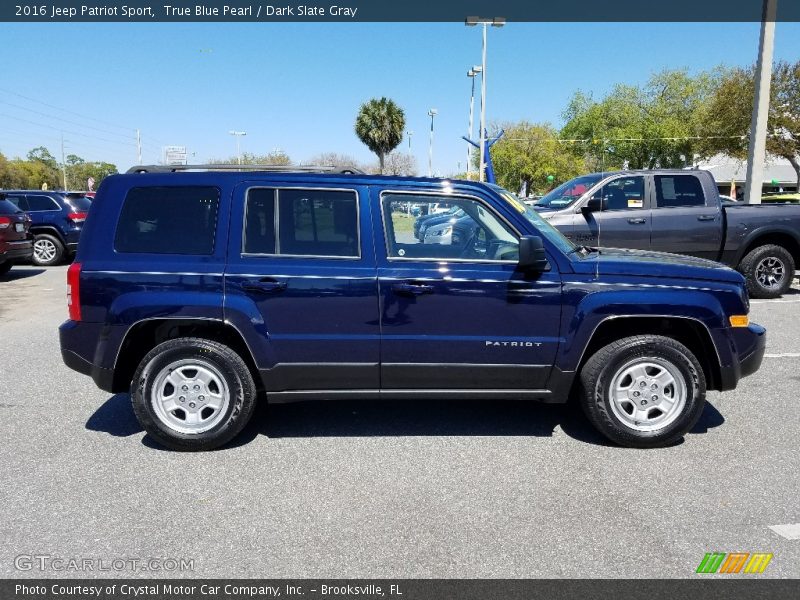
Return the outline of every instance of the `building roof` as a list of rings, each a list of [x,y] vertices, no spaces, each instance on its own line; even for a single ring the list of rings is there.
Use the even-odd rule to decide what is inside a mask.
[[[746,182],[747,161],[738,159],[723,154],[719,154],[696,164],[697,168],[711,171],[717,183],[722,184],[734,181],[738,184]],[[764,183],[770,184],[775,179],[778,183],[793,185],[797,182],[797,175],[788,160],[776,157],[768,157],[764,167]]]

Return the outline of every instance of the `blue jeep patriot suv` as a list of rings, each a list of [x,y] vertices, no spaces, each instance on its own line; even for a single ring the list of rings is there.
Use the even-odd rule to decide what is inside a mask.
[[[134,412],[145,430],[164,446],[181,450],[206,450],[225,444],[240,432],[250,418],[258,395],[275,402],[334,398],[525,399],[559,403],[576,397],[592,424],[609,439],[626,446],[653,447],[672,443],[691,429],[704,409],[706,390],[730,390],[760,366],[766,342],[765,329],[748,321],[749,302],[742,275],[708,260],[653,252],[577,247],[509,192],[497,186],[466,181],[376,176],[320,169],[286,171],[142,167],[104,179],[85,224],[77,257],[67,273],[69,318],[60,328],[61,353],[67,366],[91,376],[100,389],[114,393],[130,390]],[[477,224],[467,238],[427,244],[416,237],[409,204],[457,206]]]

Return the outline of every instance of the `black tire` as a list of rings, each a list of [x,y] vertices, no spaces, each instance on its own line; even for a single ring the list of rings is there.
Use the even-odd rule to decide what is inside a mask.
[[[795,262],[790,252],[781,246],[768,244],[752,249],[741,261],[738,269],[745,277],[749,293],[752,298],[765,299],[777,298],[783,295],[790,287],[794,278]],[[770,263],[782,270],[783,275],[781,279],[773,285],[767,285],[763,279],[768,273],[759,273],[759,267],[770,269]]]
[[[682,344],[671,338],[654,335],[640,335],[620,339],[598,350],[584,365],[580,374],[580,400],[583,410],[594,427],[610,440],[624,446],[639,448],[648,448],[666,446],[682,438],[697,422],[704,409],[706,390],[706,381],[702,368],[693,353]],[[645,359],[655,359],[661,363],[672,365],[674,372],[682,378],[686,398],[682,409],[676,412],[676,418],[662,427],[649,431],[637,430],[616,415],[612,403],[610,387],[616,375],[623,372],[633,361]],[[647,407],[649,414],[658,415],[653,405]]]
[[[200,338],[179,338],[159,344],[144,357],[136,370],[131,387],[131,400],[137,419],[150,436],[167,448],[182,451],[198,451],[214,449],[232,440],[245,426],[252,416],[256,402],[256,388],[251,373],[243,359],[234,351],[223,344]],[[227,407],[213,418],[219,420],[212,428],[201,432],[181,432],[170,426],[167,418],[160,416],[155,405],[157,401],[155,389],[156,379],[166,369],[172,374],[171,366],[179,363],[186,360],[190,366],[179,367],[173,370],[186,369],[191,372],[192,361],[200,361],[196,364],[209,365],[216,370],[229,393]],[[176,410],[170,414],[181,414]],[[175,388],[175,394],[181,393]]]
[[[42,233],[38,233],[34,235],[34,251],[32,257],[33,264],[40,266],[51,266],[59,264],[63,260],[65,252],[64,244],[54,235]],[[37,250],[37,244],[44,245],[53,252],[45,255],[42,249]]]
[[[13,265],[13,263],[9,260],[6,261],[0,264],[0,276],[4,275],[9,272]]]

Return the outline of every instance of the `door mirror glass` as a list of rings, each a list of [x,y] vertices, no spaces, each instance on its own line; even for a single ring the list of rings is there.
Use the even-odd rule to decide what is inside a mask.
[[[608,203],[606,198],[601,196],[599,191],[598,193],[590,198],[587,202],[581,209],[584,212],[595,212],[605,210],[608,208]]]
[[[542,238],[537,236],[522,236],[519,241],[519,268],[523,270],[541,272],[547,269],[548,263],[543,244]]]

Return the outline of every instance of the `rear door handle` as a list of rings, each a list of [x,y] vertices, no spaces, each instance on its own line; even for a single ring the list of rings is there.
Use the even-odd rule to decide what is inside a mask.
[[[393,292],[400,295],[415,296],[432,293],[434,289],[433,286],[416,282],[403,282],[393,284],[392,287]]]
[[[242,288],[247,291],[265,293],[276,293],[281,292],[287,289],[288,283],[269,278],[265,278],[260,280],[248,280],[242,283]]]
[[[716,219],[716,215],[701,215],[697,217],[698,222],[699,221],[712,221]]]
[[[644,224],[646,223],[646,219],[644,218],[629,218],[628,221],[631,224]]]

